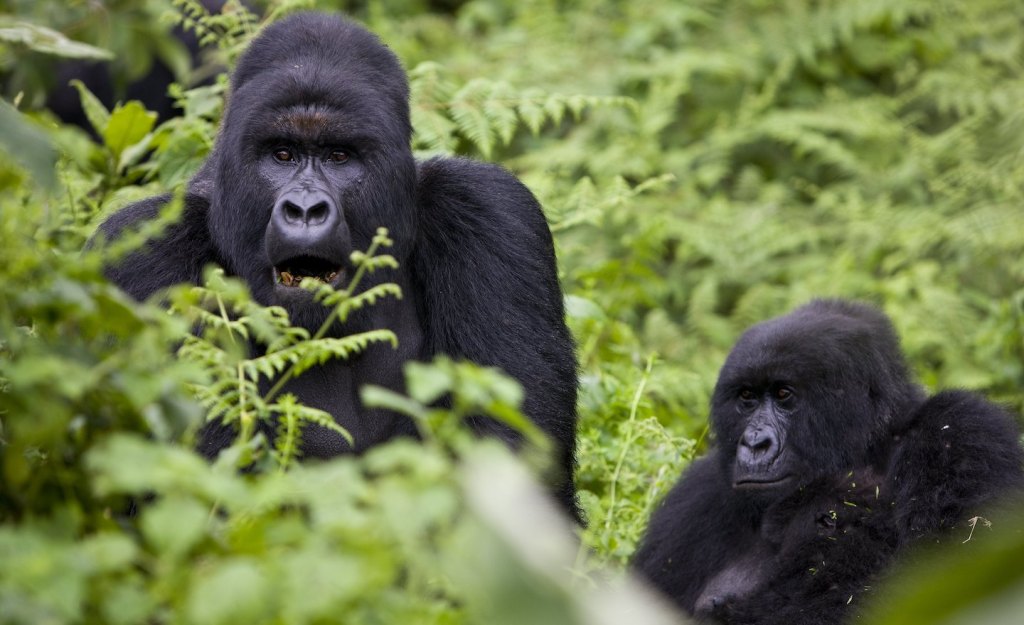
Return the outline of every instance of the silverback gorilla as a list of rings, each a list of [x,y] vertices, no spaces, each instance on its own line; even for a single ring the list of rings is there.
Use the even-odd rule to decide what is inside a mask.
[[[524,412],[553,439],[557,455],[550,488],[567,511],[577,516],[573,480],[577,384],[574,346],[566,324],[551,235],[537,200],[514,176],[497,166],[449,157],[416,162],[412,154],[408,82],[396,57],[378,38],[361,27],[334,15],[307,13],[292,16],[266,28],[243,55],[233,73],[227,107],[213,153],[189,185],[181,221],[108,271],[109,278],[138,300],[175,283],[199,283],[204,266],[214,262],[245,281],[260,304],[285,306],[293,322],[315,331],[326,320],[328,311],[297,285],[304,276],[343,286],[351,276],[350,253],[368,248],[378,227],[388,228],[400,270],[371,274],[359,288],[385,281],[398,283],[404,298],[380,303],[350,318],[336,333],[388,327],[399,336],[399,348],[376,345],[354,359],[328,363],[291,381],[286,388],[307,404],[328,411],[355,437],[354,451],[338,434],[313,425],[305,432],[303,454],[317,458],[358,451],[396,436],[416,435],[413,423],[401,415],[362,407],[357,390],[366,383],[402,390],[402,363],[440,354],[501,368],[525,388]],[[128,206],[100,226],[107,240],[156,216],[171,197],[165,194]],[[233,433],[212,425],[201,436],[200,450],[211,457],[232,440]],[[470,424],[476,431],[518,444],[518,433],[492,420],[477,417]]]
[[[844,622],[854,617],[860,596],[902,549],[923,537],[934,537],[977,514],[982,506],[1021,487],[1024,458],[1015,421],[1003,410],[975,395],[960,391],[944,391],[929,398],[912,382],[891,323],[881,312],[865,304],[819,299],[787,315],[754,326],[741,337],[724,364],[712,397],[711,420],[718,448],[693,463],[654,514],[632,565],[681,608],[703,620],[733,624],[814,624]]]

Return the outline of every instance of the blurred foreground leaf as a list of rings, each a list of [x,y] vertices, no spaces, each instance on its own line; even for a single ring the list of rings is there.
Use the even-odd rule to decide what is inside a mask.
[[[41,130],[30,123],[27,118],[5,101],[0,100],[0,146],[5,154],[20,164],[37,184],[46,189],[52,189],[56,184],[55,167],[57,153],[50,138]]]
[[[61,57],[100,60],[109,60],[113,58],[113,53],[107,50],[72,40],[55,30],[42,26],[0,15],[0,42],[22,45],[37,52]]]

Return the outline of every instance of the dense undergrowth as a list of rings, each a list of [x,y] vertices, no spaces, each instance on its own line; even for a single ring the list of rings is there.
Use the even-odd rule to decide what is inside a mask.
[[[892,317],[923,385],[974,388],[1018,411],[1024,409],[1024,7],[1010,0],[740,0],[488,0],[282,1],[251,14],[232,1],[222,14],[204,15],[193,0],[81,2],[8,0],[0,17],[0,151],[0,623],[661,623],[650,599],[620,575],[652,507],[690,459],[706,447],[707,400],[723,357],[744,327],[818,296],[854,297],[878,303]],[[493,372],[445,362],[409,371],[412,398],[374,397],[416,415],[426,442],[388,444],[361,458],[295,465],[294,437],[301,422],[320,418],[283,396],[265,402],[245,391],[257,376],[294,365],[287,355],[259,364],[233,346],[232,333],[251,332],[285,349],[301,340],[274,312],[253,308],[243,288],[212,273],[206,289],[181,289],[170,295],[176,312],[132,302],[100,278],[101,253],[81,250],[102,217],[135,199],[182,186],[211,148],[226,89],[217,69],[228,67],[260,24],[310,5],[345,11],[379,34],[409,70],[418,154],[459,154],[500,162],[520,175],[542,201],[553,231],[581,364],[579,487],[589,523],[578,544],[562,520],[545,512],[522,465],[497,444],[470,440],[456,425],[461,414],[482,410],[515,421],[518,390]],[[894,582],[876,622],[1014,622],[1021,609],[1021,527],[993,527],[981,547],[942,554],[925,571]],[[63,58],[111,58],[118,83],[138,79],[160,58],[182,82],[174,90],[182,115],[162,122],[136,101],[108,109],[79,88],[93,134],[58,122],[41,106]],[[211,413],[243,424],[239,444],[210,466],[189,450],[197,428]],[[269,448],[245,420],[279,416],[285,443]],[[169,30],[175,20],[200,37],[205,52],[194,60]],[[444,391],[461,398],[453,413],[425,408]],[[234,305],[243,320],[232,326],[218,304]],[[199,320],[208,331],[181,344]],[[239,475],[237,465],[255,461],[258,470]],[[308,358],[332,348],[313,345]]]

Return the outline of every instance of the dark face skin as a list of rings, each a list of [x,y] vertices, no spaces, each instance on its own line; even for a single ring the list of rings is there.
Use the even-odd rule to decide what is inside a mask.
[[[737,443],[732,478],[733,488],[750,490],[786,488],[796,481],[795,468],[790,461],[786,436],[790,426],[791,418],[798,405],[799,400],[792,386],[782,382],[776,382],[766,385],[744,386],[739,390],[735,399],[735,408],[741,423],[745,424]]]
[[[293,322],[315,332],[327,318],[329,310],[317,302],[308,291],[298,288],[304,278],[313,278],[339,289],[347,288],[355,272],[350,259],[352,252],[367,250],[378,227],[387,227],[396,247],[384,251],[402,262],[415,234],[411,226],[414,164],[409,149],[391,151],[368,132],[359,114],[318,100],[312,94],[304,98],[295,96],[276,106],[263,102],[252,111],[234,111],[244,124],[240,130],[226,125],[228,138],[237,142],[222,149],[217,194],[211,214],[211,230],[227,252],[229,267],[247,281],[257,302],[286,307]],[[358,287],[360,291],[381,281],[400,281],[393,271],[369,273]],[[365,314],[361,310],[348,319],[349,332],[365,326]],[[244,96],[236,101],[236,107],[246,103]],[[226,156],[237,152],[241,157]]]
[[[873,433],[854,431],[862,423],[845,411],[867,397],[867,393],[858,389],[843,389],[835,385],[834,366],[807,350],[780,350],[755,336],[753,340],[741,341],[724,366],[713,396],[712,419],[721,452],[722,469],[732,488],[752,501],[768,505],[781,501],[817,480],[860,464],[865,460],[865,446]]]
[[[364,172],[364,166],[355,150],[334,141],[322,145],[289,139],[268,141],[266,153],[259,158],[258,172],[276,192],[265,238],[267,256],[273,267],[274,299],[283,302],[309,294],[296,289],[303,278],[308,277],[342,288],[351,277],[350,255],[353,250],[352,237],[346,220],[345,205],[346,190],[360,183]]]

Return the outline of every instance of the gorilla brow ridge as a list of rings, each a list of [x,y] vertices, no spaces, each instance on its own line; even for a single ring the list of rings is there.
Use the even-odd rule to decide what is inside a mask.
[[[273,123],[274,132],[285,138],[295,141],[330,144],[337,142],[339,138],[349,136],[351,131],[343,121],[339,120],[339,112],[332,107],[325,106],[321,104],[292,107],[276,116]]]

